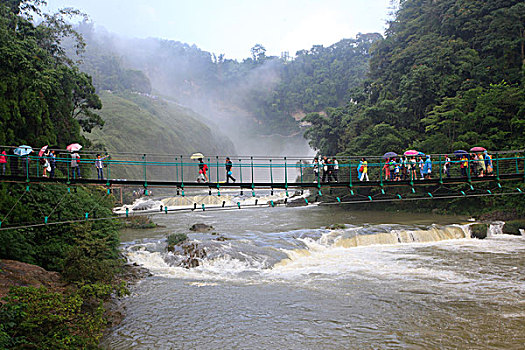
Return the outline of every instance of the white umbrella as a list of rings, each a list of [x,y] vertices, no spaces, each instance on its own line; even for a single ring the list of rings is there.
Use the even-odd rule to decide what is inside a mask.
[[[199,153],[195,153],[191,155],[190,159],[195,159],[204,158],[204,155],[203,154],[198,152]]]

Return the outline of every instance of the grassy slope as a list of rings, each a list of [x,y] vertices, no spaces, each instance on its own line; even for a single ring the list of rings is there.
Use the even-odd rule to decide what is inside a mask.
[[[103,129],[97,129],[87,136],[96,144],[103,144],[114,159],[131,158],[116,154],[120,152],[145,153],[160,153],[182,155],[187,156],[194,152],[202,152],[206,155],[234,154],[234,147],[231,141],[222,135],[218,135],[205,124],[196,119],[200,117],[194,112],[175,104],[132,93],[126,94],[119,94],[102,91],[99,95],[103,103],[103,108],[100,113],[106,123]],[[112,177],[122,177],[131,178],[141,173],[141,169],[117,169],[115,166],[112,170]]]

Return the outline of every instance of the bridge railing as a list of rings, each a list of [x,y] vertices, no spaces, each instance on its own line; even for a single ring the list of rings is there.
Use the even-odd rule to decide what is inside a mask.
[[[331,177],[326,171],[323,164],[314,165],[312,157],[270,157],[230,156],[233,163],[232,175],[238,183],[266,183],[270,184],[315,183],[335,182],[351,184],[362,181],[358,176],[361,164],[361,157],[338,157],[338,170],[327,164],[327,170],[332,170]],[[102,160],[104,179],[118,179],[140,181],[159,181],[183,183],[195,183],[199,173],[199,162],[187,155],[115,153]],[[497,177],[504,174],[525,174],[525,151],[512,151],[492,152],[490,160],[475,160],[471,157],[463,161],[457,156],[451,155],[449,162],[443,154],[430,155],[431,167],[430,178],[435,179],[443,179],[449,177],[470,179],[474,177],[487,176]],[[393,164],[387,164],[387,159],[380,157],[366,157],[368,180],[388,183],[402,180],[414,182],[421,180],[421,170],[426,167],[416,159],[416,167],[411,170],[409,164],[402,165],[398,156]],[[28,179],[44,175],[51,176],[48,171],[44,172],[43,158],[32,153],[23,157],[12,154],[12,148],[8,150],[5,174],[22,176]],[[207,174],[210,183],[222,183],[226,181],[225,156],[205,156],[203,160],[208,168]],[[56,167],[55,176],[75,180],[78,176],[70,153],[59,149],[55,162]],[[86,179],[98,179],[97,172],[95,168],[96,152],[79,152],[81,176]],[[0,171],[4,172],[0,162]],[[320,171],[314,172],[315,166]],[[390,177],[388,173],[395,173]],[[407,157],[408,161],[413,157]],[[367,180],[365,175],[363,181]]]

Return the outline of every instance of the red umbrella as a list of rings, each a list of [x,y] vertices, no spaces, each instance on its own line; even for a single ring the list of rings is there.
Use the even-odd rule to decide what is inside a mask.
[[[403,155],[408,156],[412,156],[417,155],[421,152],[419,152],[415,150],[409,150],[403,153],[405,154]]]
[[[474,147],[469,150],[472,152],[482,152],[486,151],[486,149],[482,147],[478,146]]]
[[[82,147],[81,145],[77,143],[74,143],[69,145],[65,148],[69,151],[72,152],[79,151]]]
[[[40,157],[42,157],[43,153],[44,154],[48,147],[48,145],[47,145],[43,147],[42,147],[39,152],[38,155]]]

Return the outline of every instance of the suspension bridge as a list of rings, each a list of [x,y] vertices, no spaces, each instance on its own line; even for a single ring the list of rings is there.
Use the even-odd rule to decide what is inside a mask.
[[[381,157],[367,157],[368,181],[360,181],[357,175],[362,157],[337,157],[338,163],[337,176],[333,178],[322,176],[324,166],[314,164],[311,157],[260,157],[250,156],[230,157],[233,163],[231,170],[236,182],[226,182],[227,174],[224,156],[203,157],[203,161],[208,165],[208,182],[197,181],[199,174],[199,161],[181,155],[118,153],[104,159],[102,179],[95,169],[96,153],[81,152],[80,177],[74,166],[70,153],[58,150],[55,163],[54,177],[44,176],[40,157],[29,155],[23,156],[7,155],[7,172],[0,177],[0,182],[25,185],[25,193],[30,192],[31,186],[38,185],[48,186],[57,185],[66,187],[68,195],[75,186],[103,186],[109,196],[115,189],[127,189],[139,191],[146,196],[154,189],[171,190],[175,196],[186,197],[189,190],[220,197],[224,191],[237,191],[240,196],[258,197],[263,193],[274,195],[274,190],[286,193],[283,201],[255,201],[247,205],[222,201],[222,205],[208,206],[198,203],[186,208],[175,208],[161,207],[159,211],[166,214],[189,210],[226,210],[286,205],[295,192],[308,190],[311,199],[319,205],[329,205],[464,198],[468,197],[505,196],[524,194],[518,184],[525,182],[525,150],[491,152],[492,172],[483,174],[475,168],[481,169],[480,160],[454,158],[447,160],[443,154],[430,155],[432,170],[431,177],[421,178],[418,172],[406,172],[395,178],[387,177],[384,171],[386,160]],[[94,220],[102,220],[114,218],[95,218],[87,210],[84,217],[52,222],[48,214],[34,223],[25,223],[26,227]],[[9,214],[0,213],[0,230],[23,226],[2,226]],[[505,182],[517,185],[511,190],[506,186],[502,186]],[[460,170],[462,162],[466,162],[464,171]],[[304,205],[308,205],[308,199],[304,197]],[[318,165],[318,172],[313,171]]]

